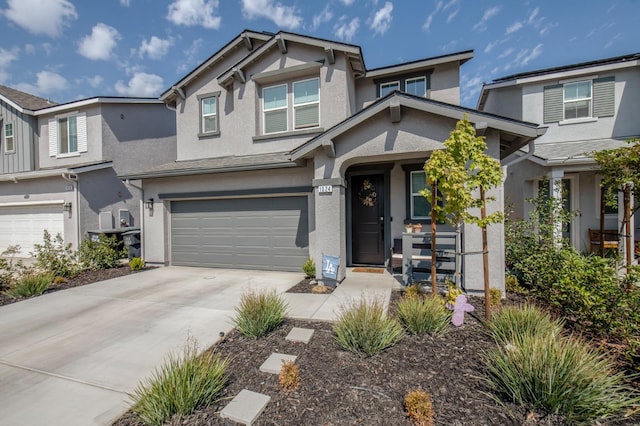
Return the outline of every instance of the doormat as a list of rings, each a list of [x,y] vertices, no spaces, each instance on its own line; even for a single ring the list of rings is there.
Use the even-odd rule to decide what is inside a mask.
[[[361,267],[357,267],[352,269],[353,272],[375,273],[381,274],[384,273],[385,269],[381,268],[373,268]]]

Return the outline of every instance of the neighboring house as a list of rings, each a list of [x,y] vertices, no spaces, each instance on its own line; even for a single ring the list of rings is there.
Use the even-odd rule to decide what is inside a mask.
[[[28,256],[34,249],[34,244],[41,243],[45,228],[54,236],[59,233],[76,249],[89,230],[110,229],[126,226],[140,226],[141,190],[137,182],[123,182],[117,175],[164,163],[175,157],[175,113],[156,99],[98,97],[57,105],[46,100],[0,85],[0,110],[2,129],[0,143],[0,251],[11,245],[21,245],[21,256]]]
[[[591,156],[592,152],[624,146],[627,139],[640,136],[640,53],[623,56],[529,72],[504,77],[484,85],[478,103],[478,110],[504,115],[515,119],[544,124],[549,129],[529,147],[518,151],[508,160],[518,162],[508,168],[505,186],[506,203],[513,203],[515,217],[525,218],[530,207],[526,200],[535,196],[544,181],[549,181],[551,189],[564,188],[550,191],[552,196],[564,198],[566,209],[580,212],[563,232],[579,250],[588,251],[590,247],[589,229],[600,229],[600,177],[597,165]],[[619,229],[624,209],[606,208],[605,229]],[[640,223],[636,217],[636,226]]]
[[[406,222],[429,222],[429,207],[418,191],[426,186],[422,166],[433,150],[440,149],[458,120],[466,115],[487,138],[489,154],[500,159],[536,138],[540,131],[537,125],[481,112],[459,106],[459,67],[474,56],[472,50],[375,69],[367,69],[359,46],[283,32],[276,34],[244,31],[164,93],[159,98],[177,111],[177,161],[121,177],[142,180],[147,204],[144,211],[145,261],[177,265],[299,271],[309,255],[315,260],[319,276],[323,254],[339,257],[338,279],[345,277],[347,265],[388,265],[393,240],[401,237]],[[492,285],[502,286],[504,278],[503,231],[501,224],[489,228]],[[464,284],[469,291],[482,290],[482,256],[468,256],[464,264]],[[464,229],[463,242],[467,251],[481,252],[481,232],[470,225]],[[492,192],[498,199],[489,206],[489,211],[502,210],[502,187]]]

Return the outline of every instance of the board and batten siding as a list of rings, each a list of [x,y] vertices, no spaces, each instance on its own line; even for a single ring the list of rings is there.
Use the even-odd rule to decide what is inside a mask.
[[[613,116],[615,113],[615,77],[611,76],[601,78],[593,79],[592,88],[592,117],[602,117]],[[549,123],[558,122],[564,120],[564,107],[563,103],[564,97],[563,88],[563,84],[544,86],[543,102],[544,106],[543,119],[544,123]]]
[[[34,170],[35,160],[34,150],[36,137],[37,119],[34,117],[20,112],[4,102],[0,102],[0,122],[1,126],[0,131],[0,174],[7,174],[32,171]],[[5,152],[6,146],[4,132],[4,125],[8,123],[13,124],[14,152]]]

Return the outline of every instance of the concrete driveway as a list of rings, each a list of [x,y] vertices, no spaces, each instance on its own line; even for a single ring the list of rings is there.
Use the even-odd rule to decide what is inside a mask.
[[[8,425],[108,425],[129,408],[128,395],[142,378],[149,376],[170,351],[181,351],[188,338],[195,338],[202,349],[217,341],[220,332],[228,332],[232,328],[230,319],[243,291],[248,288],[267,288],[282,292],[299,282],[302,273],[259,272],[198,268],[166,267],[53,293],[0,308],[0,424]]]

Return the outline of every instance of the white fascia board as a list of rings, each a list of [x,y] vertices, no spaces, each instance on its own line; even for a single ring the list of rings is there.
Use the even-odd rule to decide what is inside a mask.
[[[0,182],[18,182],[22,180],[36,179],[43,178],[60,176],[61,177],[63,173],[68,172],[68,168],[60,168],[62,169],[40,170],[42,171],[25,172],[12,174],[0,175]]]
[[[0,94],[0,99],[2,100],[21,113],[29,114],[33,115],[34,113],[33,111],[23,108],[10,99],[5,96]]]
[[[67,172],[75,174],[79,174],[84,173],[105,169],[112,167],[112,162],[108,162],[104,163],[96,164],[92,165],[80,166],[75,167],[71,166],[67,167]]]
[[[83,107],[100,104],[163,104],[163,102],[158,99],[146,98],[121,98],[98,97],[54,106],[38,110],[33,113],[34,115],[39,116],[61,112],[71,110],[76,110]]]
[[[36,206],[64,204],[66,200],[55,199],[57,200],[30,201],[26,202],[14,202],[0,203],[0,208],[5,207],[23,207]]]

